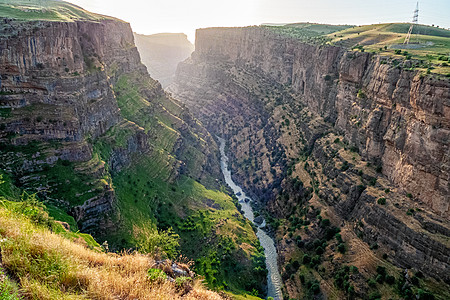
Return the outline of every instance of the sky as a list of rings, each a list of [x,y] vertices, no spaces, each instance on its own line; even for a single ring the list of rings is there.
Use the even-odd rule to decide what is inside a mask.
[[[221,0],[120,0],[66,0],[90,11],[116,17],[131,23],[134,32],[145,34],[152,34],[166,32],[182,32],[187,34],[190,41],[194,42],[195,36],[195,29],[209,27],[228,27],[254,25],[259,25],[263,23],[280,23],[313,22],[332,24],[344,24],[359,25],[392,22],[411,22],[417,0]],[[435,25],[446,28],[450,28],[450,0],[421,0],[419,4],[419,24]]]

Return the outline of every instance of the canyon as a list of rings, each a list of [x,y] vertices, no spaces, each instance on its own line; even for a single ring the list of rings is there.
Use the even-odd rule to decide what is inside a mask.
[[[229,144],[234,179],[260,201],[261,212],[274,217],[272,224],[278,241],[279,261],[284,276],[285,294],[292,298],[306,297],[306,286],[297,277],[309,274],[320,281],[320,289],[330,298],[341,298],[346,294],[332,287],[333,272],[327,270],[348,264],[357,266],[364,278],[370,277],[379,263],[393,269],[414,269],[449,284],[449,189],[450,81],[443,75],[425,75],[410,68],[412,62],[407,60],[397,61],[391,57],[320,43],[308,42],[284,36],[268,26],[239,28],[211,28],[197,30],[195,50],[191,57],[178,66],[175,83],[168,89],[179,99],[203,122],[209,131],[225,138]],[[301,248],[323,234],[322,221],[325,217],[339,228],[347,248],[346,255],[338,254],[321,262],[325,268],[311,271],[296,267],[292,272],[292,262],[301,261],[301,255],[310,252]],[[364,299],[371,290],[360,283],[355,275],[356,294]],[[323,245],[327,257],[336,250],[337,244]],[[312,230],[301,227],[305,222],[312,223]]]
[[[118,19],[92,14],[65,2],[49,2],[49,7],[56,9],[63,20],[46,20],[37,13],[37,19],[1,18],[0,34],[0,173],[13,186],[7,190],[23,191],[22,196],[5,194],[8,200],[28,199],[23,195],[34,195],[44,206],[51,218],[65,223],[71,232],[90,234],[107,249],[118,252],[128,249],[148,252],[156,258],[176,259],[180,253],[193,263],[195,271],[204,277],[207,285],[212,288],[227,286],[230,292],[264,294],[266,273],[263,250],[249,221],[240,214],[234,202],[222,185],[218,146],[210,134],[193,116],[185,106],[165,92],[160,83],[149,76],[147,69],[142,63],[130,25]],[[153,249],[145,245],[157,241],[159,245]]]
[[[143,63],[147,68],[152,78],[158,80],[164,89],[173,82],[178,63],[184,60],[190,56],[194,49],[194,45],[188,40],[186,35],[181,33],[165,33],[150,35],[134,34],[136,45],[138,49]]]
[[[12,1],[0,4],[0,152],[0,276],[15,283],[25,295],[39,295],[106,297],[94,284],[105,284],[112,298],[151,298],[167,287],[173,298],[232,299],[273,297],[283,299],[450,299],[449,255],[450,217],[450,78],[446,55],[421,53],[382,43],[390,37],[405,34],[409,24],[385,24],[357,26],[304,23],[284,25],[197,29],[195,52],[184,34],[137,35],[125,21],[91,13],[64,1]],[[421,26],[423,32],[443,41],[450,36],[447,30]],[[47,276],[53,269],[77,271],[68,277]],[[127,279],[126,295],[111,278],[116,275]],[[85,279],[99,271],[103,276],[100,283]],[[132,290],[136,272],[142,294]],[[15,264],[15,252],[26,258]],[[47,239],[55,244],[38,243]],[[79,260],[66,261],[73,256]]]

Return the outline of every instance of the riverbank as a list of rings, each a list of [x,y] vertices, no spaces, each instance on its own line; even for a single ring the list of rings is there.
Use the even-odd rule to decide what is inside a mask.
[[[226,182],[238,199],[245,217],[257,226],[257,230],[256,234],[259,240],[261,245],[264,249],[264,253],[266,258],[266,265],[268,272],[268,276],[267,280],[268,284],[268,289],[267,296],[272,297],[276,300],[280,300],[283,299],[282,292],[282,280],[278,269],[277,256],[274,240],[262,229],[265,225],[265,220],[259,226],[254,223],[255,218],[251,204],[253,200],[245,194],[241,187],[236,184],[232,179],[231,172],[228,167],[228,158],[225,152],[225,147],[226,141],[218,136],[219,144],[220,142],[221,168]]]

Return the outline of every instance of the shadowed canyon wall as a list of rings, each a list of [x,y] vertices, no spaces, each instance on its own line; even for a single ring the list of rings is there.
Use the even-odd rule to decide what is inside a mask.
[[[314,193],[311,201],[325,209],[335,223],[349,229],[349,238],[362,239],[369,254],[369,245],[375,244],[388,254],[394,265],[404,268],[416,268],[448,283],[450,279],[447,274],[449,257],[448,228],[450,184],[450,83],[448,78],[421,74],[410,69],[411,61],[398,61],[366,52],[350,51],[340,47],[310,44],[278,35],[266,27],[249,27],[245,28],[211,28],[197,30],[195,53],[178,67],[174,85],[170,87],[171,92],[189,107],[210,131],[227,138],[232,154],[233,177],[261,200],[273,216],[288,219],[301,204],[299,200],[308,185]],[[281,263],[288,261],[293,245],[287,235],[278,239],[278,249]],[[294,178],[301,179],[305,188],[293,189],[290,183]],[[385,206],[376,203],[379,197],[388,197],[390,203]]]

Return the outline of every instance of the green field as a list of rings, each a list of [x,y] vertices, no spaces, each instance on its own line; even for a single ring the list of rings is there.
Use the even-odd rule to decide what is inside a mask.
[[[5,17],[23,20],[36,20],[59,21],[93,20],[99,20],[107,18],[107,17],[89,12],[77,6],[67,2],[62,1],[42,0],[0,0],[0,17]]]
[[[338,45],[358,51],[366,51],[376,53],[381,55],[399,59],[411,59],[420,61],[417,69],[425,71],[429,69],[432,72],[446,75],[450,73],[449,61],[450,57],[450,31],[445,29],[423,25],[414,25],[412,34],[409,45],[402,44],[405,40],[410,24],[404,23],[389,23],[385,24],[380,24],[357,26],[333,33],[326,36],[330,39],[329,43],[333,45]]]
[[[264,25],[263,27],[284,37],[300,40],[307,43],[325,45],[333,45],[342,47],[356,51],[363,51],[375,53],[395,59],[406,60],[414,60],[412,68],[416,69],[429,73],[433,73],[450,76],[450,30],[424,25],[414,25],[412,34],[409,45],[403,45],[410,26],[408,23],[393,23],[366,25],[359,26],[339,25],[334,25],[310,23],[295,23],[280,26],[268,25]]]

